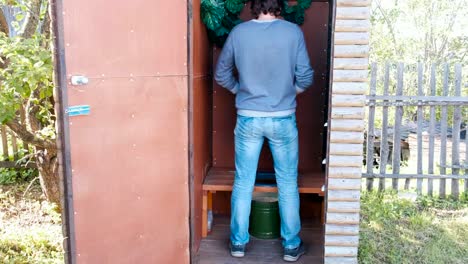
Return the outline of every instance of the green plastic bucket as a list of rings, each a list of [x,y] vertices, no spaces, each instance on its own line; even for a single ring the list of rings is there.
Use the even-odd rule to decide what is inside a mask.
[[[253,195],[251,208],[249,233],[253,236],[257,238],[264,239],[272,239],[280,237],[280,220],[278,200],[276,193],[254,193]]]

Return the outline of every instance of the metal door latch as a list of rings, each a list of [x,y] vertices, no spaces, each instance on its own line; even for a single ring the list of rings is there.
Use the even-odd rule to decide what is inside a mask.
[[[85,76],[81,76],[77,75],[76,76],[72,76],[71,79],[71,84],[74,85],[85,85],[89,83],[89,79]]]

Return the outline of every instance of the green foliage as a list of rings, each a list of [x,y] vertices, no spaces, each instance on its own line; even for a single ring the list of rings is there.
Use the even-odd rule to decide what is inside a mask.
[[[37,134],[49,138],[54,137],[53,112],[53,68],[51,53],[49,49],[41,45],[43,39],[38,36],[28,39],[24,39],[20,37],[10,38],[0,33],[0,61],[4,66],[0,71],[0,77],[2,80],[0,91],[0,122],[4,123],[16,117],[21,106],[29,102],[30,106],[36,106],[38,109],[36,118],[43,124],[43,130]]]
[[[0,103],[4,106],[11,103],[10,107],[2,107],[4,111],[9,111],[0,116],[0,120],[4,122],[13,116],[25,99],[29,99],[35,90],[39,90],[39,97],[34,99],[36,103],[42,99],[50,98],[53,93],[53,86],[52,75],[53,69],[51,57],[51,52],[47,49],[41,46],[40,38],[36,37],[31,39],[23,39],[19,37],[14,38],[10,38],[2,34],[0,37],[0,49],[1,61],[6,67],[0,71],[0,75],[2,79],[2,88],[0,92]],[[50,110],[51,105],[39,105],[46,111]]]
[[[230,32],[236,25],[242,22],[239,18],[240,13],[248,0],[201,0],[201,17],[208,30],[208,35],[211,41],[221,48]],[[284,7],[281,15],[283,16],[285,20],[301,25],[304,21],[304,11],[311,6],[312,0],[298,0],[296,5],[289,6],[288,1],[284,0]]]
[[[221,0],[202,0],[201,3],[201,9],[204,10],[201,14],[201,16],[202,20],[209,30],[216,31],[220,26],[221,28],[223,17],[224,19],[225,13],[224,2]]]
[[[455,200],[451,199],[438,199],[437,197],[423,196],[419,198],[418,199],[418,205],[420,209],[425,210],[433,209],[446,210],[461,210],[468,207],[468,197],[465,192],[460,195],[459,199]]]
[[[230,0],[226,1],[225,2],[225,6],[228,11],[233,14],[237,14],[241,12],[243,8],[246,1],[242,0]]]
[[[371,263],[425,263],[429,264],[438,263],[442,264],[449,263],[468,263],[468,249],[466,245],[468,241],[468,204],[466,200],[459,201],[441,200],[429,197],[423,197],[414,202],[401,198],[394,192],[379,193],[375,192],[363,192],[361,199],[361,210],[360,241],[358,254],[359,262],[364,264]]]
[[[38,176],[38,173],[37,169],[27,168],[18,169],[14,168],[0,168],[0,185],[13,184],[28,182]]]
[[[363,218],[370,220],[379,222],[394,221],[402,218],[403,217],[407,217],[415,214],[416,210],[416,206],[411,201],[403,199],[397,199],[397,195],[393,192],[385,193],[370,192],[362,194],[362,204],[361,209],[367,213],[363,214]]]
[[[304,23],[305,16],[304,15],[305,10],[309,8],[312,2],[312,0],[308,0],[298,1],[297,5],[293,5],[291,6],[289,5],[287,0],[285,0],[284,3],[285,8],[283,10],[282,15],[285,19],[286,20],[297,24],[300,25]]]
[[[312,2],[312,0],[302,0],[304,1],[299,1],[297,5],[302,9],[306,9],[309,8]]]
[[[387,60],[391,63],[390,70],[389,94],[395,94],[396,84],[396,62],[400,61],[405,63],[403,95],[417,95],[417,63],[421,62],[423,66],[423,85],[424,95],[429,95],[431,68],[433,64],[436,68],[436,95],[440,97],[443,93],[443,81],[444,63],[448,64],[450,73],[448,80],[449,95],[453,95],[454,77],[454,65],[459,62],[463,67],[462,96],[466,96],[468,89],[463,84],[468,82],[467,68],[468,64],[468,37],[466,33],[468,22],[465,15],[468,11],[468,0],[457,1],[435,0],[405,0],[395,1],[373,0],[372,5],[370,50],[370,61],[379,63],[377,89],[377,94],[383,94],[383,80],[384,64]],[[406,106],[404,110],[404,120],[416,121],[417,106]],[[448,107],[448,125],[452,127],[453,119],[453,107]],[[381,108],[377,108],[376,122],[377,127],[381,127]],[[393,108],[390,108],[389,117],[390,124],[393,124],[394,117]],[[440,107],[436,107],[436,119],[440,122],[441,112]],[[424,119],[429,120],[429,108],[425,107]]]
[[[25,193],[28,184],[17,184],[19,185],[0,186],[0,263],[10,264],[43,263],[63,263],[64,259],[64,253],[62,247],[63,240],[60,215],[55,210],[55,205],[44,200],[39,184],[35,184]]]
[[[468,10],[468,0],[457,1],[437,0],[406,0],[394,1],[374,0],[372,2],[371,50],[370,57],[371,61],[383,62],[388,60],[395,61],[415,62],[422,61],[427,68],[432,63],[438,64],[443,62],[467,64],[468,38],[465,31],[468,24],[466,17]]]
[[[432,66],[436,66],[436,96],[441,96],[443,92],[443,80],[444,64],[447,63],[450,72],[448,80],[449,95],[453,95],[454,77],[454,65],[459,62],[463,67],[462,96],[466,96],[468,89],[463,84],[468,82],[467,68],[468,64],[468,37],[466,33],[468,22],[465,15],[468,11],[468,0],[457,1],[435,0],[408,0],[394,1],[374,0],[372,4],[370,51],[370,61],[379,63],[377,89],[377,94],[383,94],[383,81],[384,63],[390,61],[390,71],[389,94],[394,96],[396,87],[397,66],[395,62],[401,61],[405,63],[403,95],[417,95],[417,63],[421,61],[423,68],[423,85],[424,95],[430,95],[430,75]],[[415,121],[417,114],[417,106],[405,106],[404,111],[404,121]],[[453,126],[453,107],[447,107],[448,113],[448,126]],[[376,126],[381,128],[381,108],[377,108]],[[424,107],[424,118],[429,121],[429,107]],[[441,109],[437,106],[436,111],[437,122],[441,120]],[[393,108],[390,108],[389,121],[393,125],[394,117]]]
[[[23,233],[19,236],[9,236],[0,238],[0,260],[3,263],[13,263],[17,264],[22,263],[26,264],[29,263],[63,263],[63,253],[60,244],[52,243],[50,240],[50,235],[46,233],[46,229],[29,234]]]

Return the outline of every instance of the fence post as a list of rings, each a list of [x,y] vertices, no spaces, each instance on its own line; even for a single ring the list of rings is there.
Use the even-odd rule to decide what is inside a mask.
[[[459,159],[459,145],[460,137],[461,115],[461,109],[458,105],[454,107],[453,121],[452,140],[452,175],[459,175],[459,168],[460,164]],[[461,72],[462,72],[460,64],[456,64],[455,69],[455,88],[454,95],[459,97],[461,94]],[[451,179],[451,194],[454,199],[458,199],[459,195],[459,179]]]
[[[394,135],[393,146],[393,152],[392,167],[394,175],[399,175],[400,171],[400,165],[401,151],[400,147],[401,143],[401,132],[400,130],[403,113],[403,108],[400,104],[400,106],[396,106],[395,113]],[[396,95],[401,96],[403,92],[403,78],[404,64],[400,62],[397,69],[397,84]],[[392,179],[392,185],[393,189],[398,190],[398,185],[399,177]]]
[[[430,127],[429,134],[428,165],[428,174],[433,175],[434,173],[434,155],[435,149],[434,145],[435,125],[436,117],[435,110],[435,106],[431,105],[430,108]],[[435,96],[436,92],[436,65],[432,63],[431,72],[430,89],[430,93],[429,93],[431,96]],[[429,196],[433,196],[433,179],[429,178],[431,179],[428,179],[428,192]]]
[[[440,141],[441,139],[440,160],[440,174],[445,175],[446,173],[446,153],[447,145],[446,147],[447,141],[447,106],[442,104],[441,109],[441,134]],[[443,93],[443,96],[448,96],[448,85],[449,67],[447,62],[444,67]],[[440,198],[445,198],[446,190],[446,179],[440,179],[439,194]]]
[[[366,149],[367,158],[366,160],[367,172],[370,176],[373,174],[374,140],[375,142],[374,132],[375,110],[375,100],[372,100],[369,105],[368,131],[367,134],[367,151]],[[370,96],[376,96],[376,89],[377,69],[377,65],[374,61],[371,66],[371,75],[370,92]],[[372,190],[373,186],[373,178],[367,178],[367,189],[368,191]]]
[[[11,139],[12,146],[13,152],[13,156],[15,161],[18,160],[19,157],[18,152],[17,140],[16,136],[14,132],[10,130],[9,132]]]
[[[9,160],[9,152],[8,139],[6,130],[6,126],[2,125],[0,125],[0,135],[2,143],[2,147],[3,153],[2,151],[3,157],[0,159],[5,160]]]
[[[382,121],[382,126],[380,146],[380,162],[379,167],[381,175],[385,175],[389,152],[388,141],[388,132],[387,128],[388,124],[388,106],[384,104],[383,108]],[[385,69],[384,84],[384,88],[383,95],[386,96],[388,95],[389,81],[389,75],[390,67],[388,62],[386,62]],[[385,178],[379,178],[379,191],[383,191],[385,188]],[[386,99],[384,102],[388,102]]]
[[[462,67],[459,63],[455,65],[453,76],[454,84],[454,93],[449,90],[452,74],[449,64],[445,63],[443,67],[432,64],[428,73],[424,75],[425,67],[420,61],[417,65],[417,95],[404,95],[403,91],[405,70],[409,70],[402,61],[397,63],[396,82],[395,93],[389,92],[391,64],[386,62],[383,74],[383,95],[377,95],[378,73],[378,64],[372,62],[370,86],[370,91],[368,97],[368,121],[366,147],[366,172],[362,173],[366,180],[366,190],[374,189],[375,177],[379,178],[379,191],[385,190],[385,180],[391,178],[393,189],[398,190],[400,180],[404,179],[404,186],[407,190],[413,180],[417,182],[416,188],[418,195],[422,195],[424,183],[427,179],[427,191],[430,196],[434,196],[434,179],[440,180],[439,191],[440,198],[446,198],[449,193],[455,199],[459,199],[460,191],[460,180],[462,180],[464,191],[468,190],[468,179],[466,175],[468,171],[468,132],[465,138],[465,155],[461,156],[461,133],[462,121],[468,118],[465,106],[468,105],[468,99],[462,95]],[[417,106],[417,151],[417,164],[417,172],[401,173],[402,149],[402,131],[404,111],[405,106]],[[374,172],[375,138],[375,122],[377,110],[382,105],[382,129],[381,133],[379,173]],[[389,126],[388,107],[395,107],[395,121],[393,125],[393,149],[390,154]],[[437,70],[443,68],[441,75],[442,81],[442,93],[437,93]],[[428,131],[428,146],[423,134],[426,117],[430,121]],[[437,141],[440,136],[440,163],[436,162]],[[390,176],[386,171],[386,165],[392,157],[392,173]],[[440,132],[437,128],[438,109],[440,105]],[[453,119],[448,120],[448,110],[453,107]],[[447,178],[452,185],[448,194],[446,188]],[[427,172],[425,173],[424,157],[428,157]],[[429,87],[425,90],[425,79],[428,80]],[[436,175],[435,166],[439,166],[440,170]],[[425,113],[426,106],[430,108],[430,112]],[[453,135],[448,136],[449,128]],[[428,156],[423,152],[428,150]],[[448,160],[447,155],[453,157]],[[468,125],[463,129],[468,130]],[[409,131],[414,134],[416,131]],[[451,149],[449,139],[451,139]]]
[[[421,175],[423,174],[423,162],[422,164],[423,156],[423,149],[422,130],[424,114],[423,112],[423,108],[421,100],[418,102],[417,113],[417,122],[418,126],[417,131],[417,153],[418,151],[417,157],[418,161],[417,162],[417,173]],[[421,62],[418,62],[418,96],[423,96],[423,66]],[[422,193],[422,187],[423,179],[418,177],[417,182],[417,192],[420,196]]]
[[[467,175],[468,173],[468,119],[466,116],[465,118],[466,121],[465,126],[465,154],[464,171],[464,175]],[[464,179],[464,192],[467,193],[468,193],[468,179]]]

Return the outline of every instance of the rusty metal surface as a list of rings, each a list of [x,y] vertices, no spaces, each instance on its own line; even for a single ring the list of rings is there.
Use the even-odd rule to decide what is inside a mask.
[[[328,26],[329,4],[325,2],[313,2],[311,6],[306,12],[305,24],[302,27],[306,40],[312,67],[315,71],[314,85],[305,93],[298,96],[297,118],[299,133],[300,155],[299,170],[303,172],[317,172],[322,170],[321,164],[323,156],[323,142],[324,109],[328,96],[327,82],[325,76],[327,75],[328,37]],[[213,81],[214,88],[213,103],[213,163],[215,167],[221,167],[234,168],[234,138],[233,131],[235,126],[236,114],[234,103],[234,96]],[[264,147],[259,163],[259,169],[273,170],[271,155],[266,147]],[[220,53],[220,49],[215,49],[213,61],[215,66],[217,57]],[[246,19],[250,14],[246,7],[243,12],[243,18]]]
[[[186,29],[187,20],[186,16],[187,2],[183,0],[167,1],[127,0],[81,0],[79,1],[64,1],[64,15],[66,56],[68,73],[86,75],[90,77],[113,76],[146,76],[187,74]]]
[[[97,1],[64,1],[64,23],[67,75],[82,74],[90,76],[90,84],[82,86],[68,86],[68,105],[91,105],[91,115],[69,117],[72,176],[73,214],[77,263],[189,263],[189,236],[188,151],[188,102],[186,1],[181,0],[164,2],[160,1]]]

